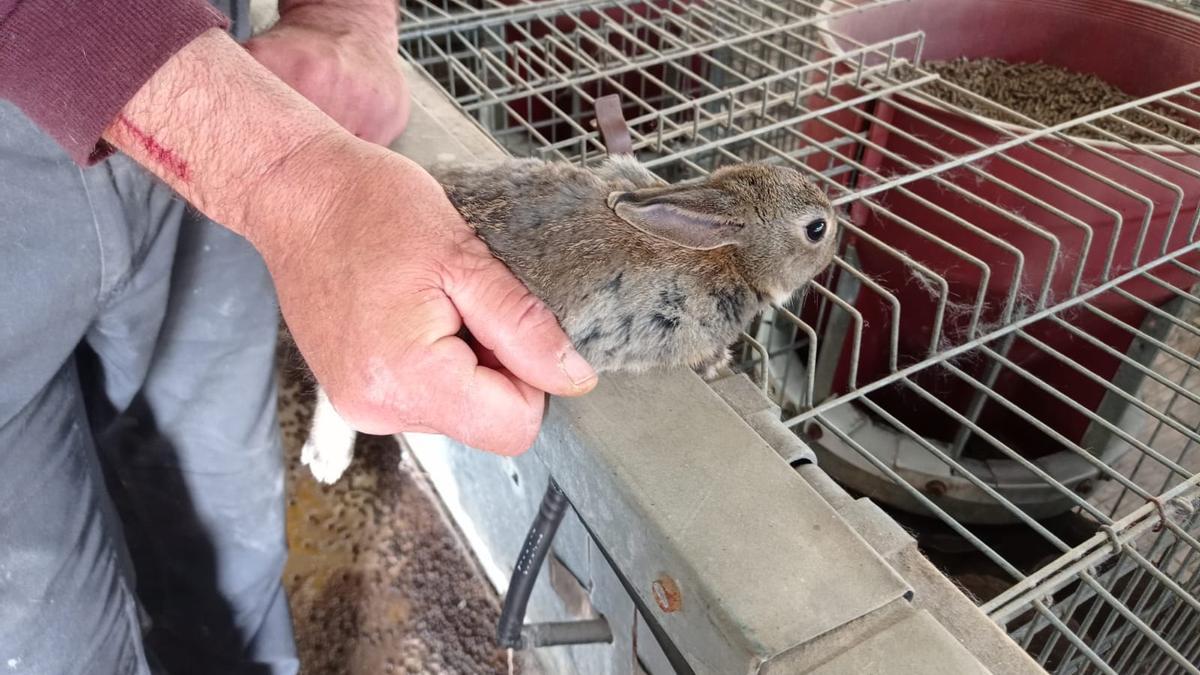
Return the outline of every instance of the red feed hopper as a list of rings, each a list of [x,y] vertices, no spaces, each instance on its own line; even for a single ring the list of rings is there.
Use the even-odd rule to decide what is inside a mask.
[[[964,198],[928,179],[908,184],[909,195],[895,189],[875,196],[890,214],[856,207],[851,216],[866,232],[903,253],[901,257],[863,240],[855,243],[862,270],[897,295],[901,306],[898,360],[900,367],[928,358],[938,311],[936,295],[916,277],[909,257],[933,269],[949,283],[950,301],[972,307],[983,290],[982,325],[1000,321],[1012,290],[1025,300],[1015,316],[1032,309],[1048,284],[1047,306],[1087,291],[1155,257],[1194,242],[1200,183],[1200,160],[1168,145],[1152,148],[1162,160],[1109,141],[1070,141],[1048,138],[1006,152],[973,164],[1002,185],[961,170],[942,176],[1000,209],[1006,216]],[[831,31],[867,43],[910,31],[926,31],[923,61],[992,57],[1014,62],[1040,62],[1098,76],[1137,97],[1152,94],[1200,79],[1200,24],[1190,17],[1145,3],[1116,0],[1073,1],[1013,0],[909,0],[830,21]],[[1003,124],[1004,134],[979,119],[902,94],[875,107],[873,115],[895,126],[894,131],[876,125],[869,137],[901,158],[866,149],[862,161],[887,178],[913,173],[910,163],[924,167],[948,161],[938,150],[959,157],[1031,130]],[[1099,378],[1111,381],[1120,363],[1119,357],[1046,319],[1029,326],[1028,333],[1043,345],[1018,337],[1008,358],[1091,412],[1100,404],[1104,389],[1052,355],[1055,349],[1082,363]],[[1005,368],[992,388],[1075,443],[1083,441],[1089,419],[1027,379]],[[1069,316],[1074,324],[1122,355],[1131,347],[1131,334],[1112,320],[1138,327],[1149,311],[1128,296],[1106,291],[1089,303],[1100,312],[1082,309]],[[876,294],[864,293],[855,304],[865,320],[857,387],[888,375],[893,309]],[[896,385],[871,396],[920,433],[945,441],[952,440],[959,424]],[[1035,426],[993,403],[984,407],[979,424],[1003,440],[1036,455],[1046,437]],[[964,414],[971,402],[971,389],[961,381],[927,369],[913,378]],[[969,340],[970,310],[946,312],[940,341],[943,348]],[[1145,279],[1121,287],[1135,297],[1158,306],[1176,294]],[[930,242],[897,223],[900,218],[987,263],[990,278],[947,246]],[[847,343],[840,358],[834,394],[853,391],[849,378],[851,351]],[[1021,257],[921,202],[921,197],[1019,250]],[[1163,265],[1155,275],[1165,282],[1190,278]],[[982,379],[983,364],[967,358],[957,366]],[[966,140],[954,136],[939,124],[966,135]],[[863,177],[856,188],[869,187],[871,179]],[[1181,261],[1200,265],[1194,253]]]

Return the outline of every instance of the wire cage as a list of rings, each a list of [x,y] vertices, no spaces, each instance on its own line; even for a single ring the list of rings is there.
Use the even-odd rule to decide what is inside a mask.
[[[848,488],[888,506],[896,519],[916,532],[923,551],[1050,672],[1200,673],[1200,360],[1200,83],[1178,83],[1049,127],[942,77],[925,64],[927,37],[921,26],[859,41],[850,29],[899,3],[705,0],[494,2],[409,3],[401,36],[401,53],[438,83],[458,106],[511,153],[592,165],[605,157],[591,107],[599,96],[618,94],[639,161],[669,181],[697,178],[725,164],[754,160],[792,165],[823,186],[841,210],[843,241],[836,261],[796,299],[772,308],[744,335],[737,364],[780,406],[785,423],[818,452],[822,468]],[[1100,14],[1142,8],[1184,42],[1200,45],[1200,25],[1179,14],[1124,0],[1100,0],[1089,9]],[[1088,11],[1087,3],[1069,1],[1063,11]]]

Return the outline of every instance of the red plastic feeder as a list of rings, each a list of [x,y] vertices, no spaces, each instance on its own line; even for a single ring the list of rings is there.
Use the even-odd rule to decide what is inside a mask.
[[[1034,302],[1048,284],[1050,306],[1191,243],[1200,195],[1200,178],[1150,156],[1146,150],[1200,172],[1199,158],[1167,144],[1129,148],[1117,142],[1047,138],[1002,153],[1030,168],[1024,169],[995,156],[972,164],[1012,187],[1008,190],[959,168],[939,176],[999,208],[997,213],[926,178],[875,196],[887,213],[856,207],[851,217],[868,234],[930,268],[948,282],[950,300],[970,307],[983,292],[982,323],[999,322],[1012,290]],[[1014,62],[1040,62],[1098,76],[1134,96],[1148,96],[1200,79],[1200,23],[1183,13],[1139,2],[1115,0],[908,0],[831,20],[830,30],[866,44],[918,30],[926,33],[923,61],[992,57]],[[947,161],[914,141],[914,137],[959,157],[981,147],[938,128],[933,119],[989,147],[1012,137],[994,131],[997,124],[901,93],[877,103],[871,114],[894,125],[899,134],[875,124],[867,137],[921,168]],[[1107,388],[1049,353],[1055,349],[1105,381],[1113,381],[1121,361],[1117,356],[1045,318],[1025,330],[1043,346],[1018,336],[1007,358],[1090,412],[1098,410]],[[898,362],[900,368],[929,358],[939,311],[936,298],[904,259],[860,237],[855,243],[861,269],[895,294],[901,303]],[[888,375],[894,308],[876,293],[860,292],[855,306],[866,321],[855,383],[850,381],[851,340],[844,345],[832,392],[841,395]],[[1009,368],[1003,368],[992,389],[1072,441],[1099,453],[1089,432],[1090,418]],[[1119,354],[1126,354],[1149,311],[1120,293],[1105,291],[1089,302],[1121,324],[1082,307],[1069,313],[1069,321]],[[869,395],[880,405],[925,437],[951,442],[961,424],[899,384]],[[1064,445],[999,404],[988,402],[978,424],[1010,446],[1034,457],[1060,450]],[[911,378],[964,415],[977,389],[940,367],[930,367]],[[1124,291],[1157,307],[1174,296],[1168,289],[1140,277],[1120,285]],[[968,340],[969,311],[943,313],[941,348]],[[912,167],[867,147],[862,161],[886,177],[910,175]],[[968,253],[990,267],[990,278],[960,254],[914,234],[901,219]],[[1020,250],[1023,268],[1014,253],[923,203],[922,198]],[[1158,279],[1187,288],[1196,277],[1166,265],[1154,271]],[[954,365],[982,380],[992,359],[968,356]],[[1021,217],[1058,240],[1057,260],[1051,242],[1014,221]],[[818,137],[831,135],[818,121],[806,132]],[[839,121],[861,127],[863,118],[845,114]],[[1020,134],[1031,130],[1001,123],[1002,128]],[[1196,266],[1196,253],[1180,260]],[[869,187],[871,180],[865,176],[855,187]]]

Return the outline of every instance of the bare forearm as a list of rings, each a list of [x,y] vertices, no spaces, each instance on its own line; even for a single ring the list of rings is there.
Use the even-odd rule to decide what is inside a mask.
[[[298,177],[280,175],[289,158],[307,147],[328,141],[352,143],[354,139],[317,108],[272,75],[222,31],[209,30],[176,54],[143,86],[105,133],[105,139],[163,179],[199,210],[238,233],[249,236],[249,230],[265,218],[255,215],[271,207],[261,203],[271,191],[263,189],[273,180],[295,181]],[[309,191],[304,195],[309,209],[318,208],[323,196]]]
[[[97,144],[105,130],[129,99],[173,54],[208,29],[226,27],[229,21],[205,0],[165,0],[153,3],[107,0],[65,3],[60,0],[21,0],[13,4],[0,0],[0,98],[11,102],[59,144],[79,165],[91,165],[105,158],[111,149]]]

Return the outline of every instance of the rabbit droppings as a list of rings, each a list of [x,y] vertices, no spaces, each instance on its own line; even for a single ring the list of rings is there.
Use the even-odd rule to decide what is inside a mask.
[[[782,302],[824,269],[834,257],[837,236],[835,211],[824,193],[792,168],[748,163],[723,167],[701,181],[670,186],[630,158],[621,155],[590,171],[570,164],[517,158],[486,164],[447,164],[430,169],[456,208],[498,258],[550,308],[582,356],[600,373],[688,365],[710,379],[729,361],[729,347],[770,301]],[[318,405],[302,458],[320,481],[333,483],[351,462],[354,436],[320,391]]]

